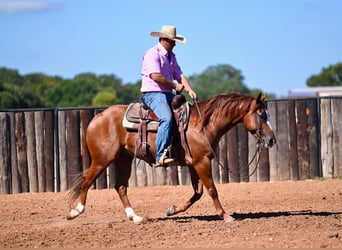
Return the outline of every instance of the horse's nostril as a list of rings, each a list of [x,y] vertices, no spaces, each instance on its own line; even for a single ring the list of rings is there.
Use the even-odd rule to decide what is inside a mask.
[[[276,139],[275,138],[271,138],[269,142],[269,145],[272,146],[276,144]]]

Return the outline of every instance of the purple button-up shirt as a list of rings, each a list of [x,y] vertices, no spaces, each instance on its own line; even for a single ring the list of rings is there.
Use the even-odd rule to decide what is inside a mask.
[[[160,73],[164,75],[168,79],[172,81],[176,80],[180,80],[182,73],[180,66],[178,64],[174,53],[171,52],[170,62],[169,63],[168,53],[166,49],[159,43],[157,45],[146,51],[143,57],[142,68],[141,73],[142,77],[142,81],[141,92],[159,91],[166,92],[172,92],[172,89],[164,87],[151,79],[150,75],[153,73]]]

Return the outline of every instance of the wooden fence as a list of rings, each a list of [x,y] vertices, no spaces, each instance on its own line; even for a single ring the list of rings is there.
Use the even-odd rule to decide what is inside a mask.
[[[216,159],[212,160],[212,173],[216,183],[300,180],[322,177],[334,178],[342,176],[342,151],[341,147],[342,129],[342,98],[330,98],[286,99],[267,101],[273,128],[276,134],[277,143],[272,149],[262,149],[255,158],[256,148],[256,140],[239,124],[222,137],[216,153]],[[5,194],[27,192],[53,192],[66,191],[72,186],[74,177],[90,166],[90,160],[84,138],[86,128],[93,116],[102,111],[103,108],[20,110],[0,110],[0,193]],[[137,160],[132,163],[132,172],[130,180],[130,186],[165,185],[187,185],[191,183],[187,166],[174,166],[166,168],[152,168],[143,161]],[[113,187],[115,180],[115,166],[110,165],[102,175],[97,179],[92,188],[100,189]]]

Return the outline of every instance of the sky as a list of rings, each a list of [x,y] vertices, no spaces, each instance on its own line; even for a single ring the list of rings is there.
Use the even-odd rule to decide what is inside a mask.
[[[244,79],[243,83],[250,89],[258,88],[267,93],[272,93],[279,97],[286,97],[292,88],[306,88],[306,81],[311,76],[320,73],[323,68],[342,62],[342,0],[166,0],[73,0],[39,1],[10,1],[0,0],[0,67],[18,70],[20,74],[40,73],[67,78],[72,78],[80,73],[113,74],[125,83],[135,83],[140,80],[141,60],[144,53],[147,49],[157,44],[158,39],[150,36],[151,31],[160,31],[162,25],[173,25],[177,27],[177,33],[186,37],[187,44],[177,44],[174,49],[184,74],[188,76],[201,73],[209,67],[224,64],[230,65],[241,72]]]

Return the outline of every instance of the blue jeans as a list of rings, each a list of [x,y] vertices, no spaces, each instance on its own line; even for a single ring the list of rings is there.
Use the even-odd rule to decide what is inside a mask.
[[[164,149],[168,147],[170,143],[170,138],[172,130],[173,120],[173,115],[170,106],[172,99],[175,95],[173,93],[159,92],[146,92],[142,98],[145,104],[156,114],[159,119],[159,127],[157,132],[156,143],[156,160],[158,161],[163,153]]]

